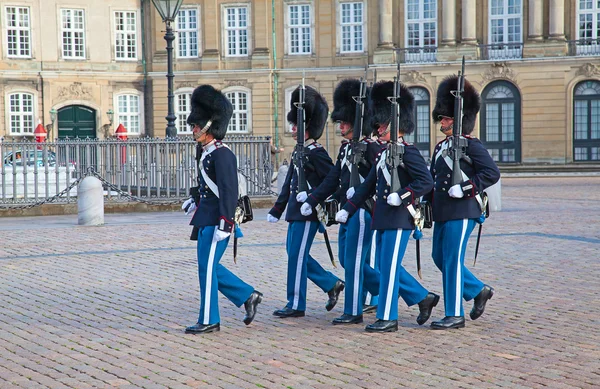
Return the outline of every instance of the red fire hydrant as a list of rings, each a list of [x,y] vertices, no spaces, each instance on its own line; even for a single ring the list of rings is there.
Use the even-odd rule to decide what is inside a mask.
[[[127,139],[127,131],[121,122],[117,128],[115,132],[116,138],[122,141],[126,141]],[[127,160],[127,147],[122,145],[121,150],[121,166],[125,165],[125,164]]]

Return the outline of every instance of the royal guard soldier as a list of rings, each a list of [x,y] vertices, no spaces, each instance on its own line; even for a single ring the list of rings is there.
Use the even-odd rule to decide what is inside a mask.
[[[346,193],[350,187],[351,171],[358,164],[358,179],[363,180],[367,176],[381,148],[381,144],[369,138],[372,132],[368,118],[366,82],[353,79],[345,79],[340,82],[334,92],[334,108],[330,118],[339,128],[341,135],[344,139],[340,147],[336,163],[325,179],[312,193],[302,192],[297,195],[297,200],[304,203],[301,208],[302,215],[307,216],[313,214],[313,209],[320,205],[330,196],[342,206],[346,204]],[[354,324],[363,322],[363,309],[364,297],[363,288],[369,290],[371,294],[377,296],[379,292],[379,272],[369,265],[372,233],[370,228],[372,202],[365,202],[355,214],[346,223],[340,224],[338,236],[339,260],[345,271],[345,294],[343,315],[333,320],[333,324]],[[364,156],[354,164],[352,156],[353,144],[353,135],[357,144],[354,149],[364,150]],[[357,104],[356,100],[363,99],[357,103],[364,105],[357,113]],[[362,132],[355,137],[354,130]],[[356,122],[359,128],[354,128]]]
[[[218,290],[238,307],[244,306],[246,313],[243,321],[247,326],[254,320],[257,306],[262,300],[262,294],[236,276],[219,262],[228,244],[230,236],[234,229],[234,216],[238,198],[238,181],[236,156],[223,141],[233,110],[231,103],[221,92],[208,85],[201,85],[194,90],[191,97],[191,112],[186,121],[192,129],[194,138],[201,146],[201,153],[198,163],[198,186],[191,189],[192,198],[186,202],[182,208],[188,213],[195,208],[195,212],[190,224],[194,226],[191,239],[197,241],[198,270],[200,289],[200,311],[197,323],[186,328],[185,333],[208,333],[220,330],[220,318],[218,306]]]
[[[452,144],[456,97],[453,92],[458,90],[458,76],[449,76],[440,83],[437,92],[436,104],[432,114],[433,120],[441,125],[440,130],[447,137],[436,145],[430,169],[435,182],[433,190],[425,199],[431,202],[434,225],[433,230],[432,257],[436,265],[442,272],[444,296],[445,318],[431,323],[433,329],[463,328],[465,323],[462,299],[475,301],[469,317],[474,321],[483,314],[487,301],[493,296],[494,290],[480,281],[463,263],[469,237],[476,224],[485,221],[482,196],[484,189],[496,183],[500,177],[499,170],[489,153],[478,139],[471,136],[480,107],[480,97],[478,91],[465,79],[462,97],[463,111],[461,136],[466,146],[465,157],[460,159],[461,182],[452,186],[453,163],[449,155],[449,148]]]
[[[329,312],[337,303],[339,295],[344,288],[344,283],[329,271],[324,270],[321,266],[309,253],[317,230],[325,228],[314,213],[304,217],[300,210],[302,203],[297,201],[300,176],[304,177],[307,188],[315,188],[319,186],[333,165],[332,161],[327,152],[317,141],[321,136],[328,117],[328,106],[323,96],[310,86],[300,86],[292,93],[290,110],[287,116],[288,122],[293,125],[292,131],[294,139],[301,143],[298,137],[298,107],[304,110],[304,145],[300,152],[305,156],[299,161],[298,146],[292,156],[293,163],[286,176],[281,192],[267,217],[268,221],[274,223],[278,222],[287,206],[286,219],[288,226],[286,249],[288,256],[287,283],[287,304],[283,309],[277,310],[272,315],[284,318],[305,316],[306,304],[307,280],[308,278],[329,295],[326,308]],[[304,102],[300,100],[301,90],[305,96]]]
[[[349,217],[359,210],[364,201],[376,194],[377,198],[374,208],[371,228],[376,231],[376,253],[378,257],[381,276],[376,321],[366,326],[365,330],[369,332],[392,332],[398,330],[398,296],[402,297],[408,306],[418,304],[419,308],[417,322],[420,326],[427,321],[439,300],[439,296],[429,292],[402,266],[402,261],[411,233],[415,227],[413,215],[410,211],[420,197],[431,190],[433,182],[423,158],[415,146],[405,143],[402,135],[412,133],[414,129],[413,115],[414,105],[414,98],[411,92],[403,85],[399,83],[400,97],[397,101],[399,113],[397,128],[391,128],[392,107],[388,99],[394,95],[394,83],[390,81],[381,81],[372,86],[370,104],[372,115],[371,122],[379,136],[379,140],[387,142],[387,148],[381,152],[363,183],[348,194],[348,201],[335,217],[341,223],[346,223]],[[402,164],[397,167],[400,190],[391,192],[391,175],[388,157],[391,147],[391,131],[398,131],[398,145],[403,149]]]

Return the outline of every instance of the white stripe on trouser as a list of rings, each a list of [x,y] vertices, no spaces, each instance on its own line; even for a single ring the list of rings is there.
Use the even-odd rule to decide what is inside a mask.
[[[369,265],[374,269],[375,269],[375,265],[376,251],[377,243],[376,245],[377,232],[375,229],[372,234],[370,258],[369,261]],[[367,291],[365,302],[366,305],[371,305],[372,300],[372,296],[370,292]]]
[[[393,288],[395,284],[396,280],[396,271],[398,259],[399,246],[400,246],[402,234],[402,229],[398,229],[397,232],[394,248],[391,267],[390,270],[386,302],[385,303],[385,308],[383,320],[389,320],[389,316],[391,307],[391,300],[394,293],[396,293]]]
[[[365,219],[364,214],[365,214],[365,210],[361,208],[359,211],[359,232],[357,246],[356,256],[355,260],[354,279],[353,301],[353,305],[352,310],[353,315],[358,315],[359,289],[361,265],[362,250],[364,242]],[[362,299],[362,296],[359,297]]]
[[[462,253],[462,249],[468,225],[468,220],[463,218],[463,224],[460,241],[460,247],[459,245],[456,273],[455,310],[455,316],[459,316],[461,308],[462,298],[462,293],[461,288],[463,283],[462,280],[462,265],[461,261]]]
[[[214,259],[216,251],[217,242],[215,241],[214,236],[217,230],[216,226],[213,233],[213,237],[210,249],[209,254],[207,265],[206,284],[206,289],[204,294],[205,299],[204,310],[204,324],[209,324],[210,317],[211,295],[213,266],[214,264]]]
[[[304,254],[305,250],[311,222],[305,222],[305,227],[301,243],[297,262],[296,273],[294,288],[294,299],[292,309],[296,310],[298,306],[299,300],[299,296],[301,280],[301,273],[303,265],[304,258]]]

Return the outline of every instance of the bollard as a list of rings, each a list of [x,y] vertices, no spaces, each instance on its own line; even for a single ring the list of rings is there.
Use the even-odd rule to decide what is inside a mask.
[[[288,172],[289,166],[285,160],[284,162],[280,167],[278,170],[277,181],[277,193],[281,193],[284,182]]]
[[[77,201],[78,211],[78,224],[86,226],[99,226],[104,224],[104,206],[103,189],[101,181],[97,178],[92,176],[86,176],[78,186],[78,197]]]
[[[490,213],[501,211],[501,179],[499,179],[497,183],[487,188],[485,191],[488,195]]]

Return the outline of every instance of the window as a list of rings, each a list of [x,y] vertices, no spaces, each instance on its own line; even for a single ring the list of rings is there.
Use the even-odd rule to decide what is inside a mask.
[[[489,46],[486,59],[500,59],[521,58],[522,50],[522,0],[489,0]]]
[[[520,125],[521,121],[520,112],[520,95],[516,87],[511,83],[504,81],[496,81],[487,86],[482,94],[483,98],[483,108],[481,114],[481,140],[495,161],[501,163],[513,163],[521,161],[520,150]]]
[[[312,53],[311,40],[311,6],[307,4],[302,5],[288,5],[288,22],[289,26],[288,36],[289,54],[308,54]]]
[[[85,58],[85,35],[84,10],[80,9],[61,9],[62,33],[62,46],[63,58],[72,59],[81,59]]]
[[[298,84],[295,84],[285,89],[285,103],[284,107],[283,114],[282,116],[285,124],[285,128],[290,135],[292,132],[293,125],[287,121],[287,115],[288,113],[291,109],[291,98],[294,91],[298,88]]]
[[[177,27],[177,54],[178,58],[194,58],[199,56],[199,44],[198,33],[199,29],[198,14],[198,10],[194,8],[185,8],[179,10],[175,23]]]
[[[600,1],[596,0],[578,0],[577,16],[578,20],[577,29],[577,55],[600,55]]]
[[[179,91],[175,93],[175,106],[176,126],[178,134],[191,134],[192,130],[187,124],[187,118],[191,111],[191,99],[192,91]]]
[[[137,37],[136,12],[132,11],[118,11],[114,13],[115,17],[115,58],[118,60],[133,60],[137,59]]]
[[[436,58],[437,44],[437,0],[407,0],[405,3],[406,22],[405,33],[406,38],[405,43],[405,62],[434,62]]]
[[[30,93],[21,92],[17,93],[8,94],[8,100],[7,104],[8,110],[9,134],[15,136],[32,135],[34,130],[34,95]]]
[[[229,123],[228,132],[241,132],[246,133],[250,131],[249,124],[249,114],[250,110],[249,103],[249,93],[242,91],[231,91],[225,92],[225,96],[229,99],[233,107],[233,114]]]
[[[364,51],[364,42],[365,38],[364,27],[364,6],[363,2],[345,2],[340,4],[341,44],[341,53],[360,53]]]
[[[225,25],[227,45],[226,52],[227,56],[248,56],[248,7],[225,7]]]
[[[28,7],[6,7],[7,52],[7,56],[14,58],[31,58],[31,52],[30,11]]]
[[[414,116],[416,125],[413,134],[405,135],[404,137],[407,142],[412,143],[417,147],[423,157],[427,160],[430,158],[430,99],[429,94],[426,89],[419,87],[412,87],[410,89],[414,96],[415,100],[415,107]]]
[[[576,86],[574,94],[574,110],[573,114],[574,120],[574,133],[573,137],[574,141],[574,161],[600,161],[600,82],[589,80],[580,83]]]
[[[141,119],[140,96],[131,94],[123,94],[117,96],[117,124],[123,124],[128,134],[140,134],[141,128]]]

